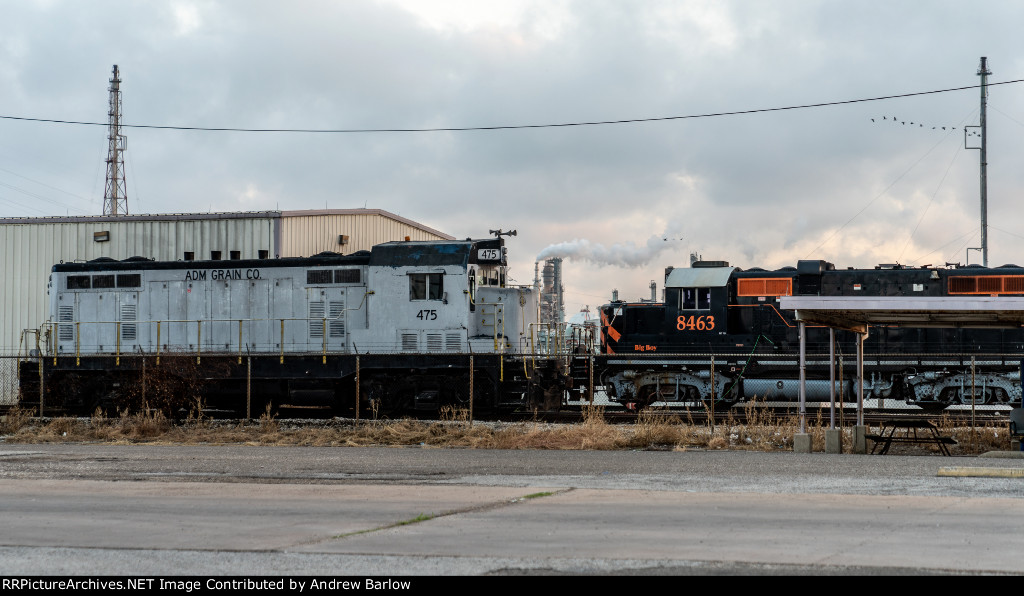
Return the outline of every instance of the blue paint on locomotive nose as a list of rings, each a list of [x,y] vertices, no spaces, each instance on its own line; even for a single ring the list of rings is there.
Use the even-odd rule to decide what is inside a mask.
[[[466,242],[436,242],[414,243],[396,242],[373,246],[370,264],[378,266],[398,267],[405,266],[416,266],[467,265],[473,244]]]

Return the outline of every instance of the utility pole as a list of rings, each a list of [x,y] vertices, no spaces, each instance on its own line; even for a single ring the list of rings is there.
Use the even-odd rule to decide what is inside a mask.
[[[988,267],[987,218],[987,127],[986,116],[987,94],[987,78],[991,73],[987,67],[987,57],[981,57],[980,67],[976,73],[982,78],[980,87],[981,93],[980,116],[981,137],[980,160],[980,194],[981,216],[981,243],[983,266]]]
[[[118,66],[114,65],[109,89],[108,132],[108,149],[105,192],[103,210],[103,215],[128,215],[124,162],[123,153],[126,149],[126,137],[121,134],[121,100],[119,71]]]
[[[987,78],[991,73],[987,67],[987,57],[982,57],[977,73],[981,78],[980,91],[981,89],[980,126],[965,126],[964,131],[965,149],[980,149],[980,200],[981,222],[981,247],[967,247],[966,258],[966,264],[969,264],[969,255],[971,250],[981,251],[983,266],[988,267],[987,216],[987,116],[986,112],[987,104]],[[980,146],[969,146],[968,139],[968,129],[980,129]]]

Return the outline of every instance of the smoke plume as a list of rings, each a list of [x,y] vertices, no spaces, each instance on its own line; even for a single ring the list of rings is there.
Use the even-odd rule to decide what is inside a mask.
[[[591,242],[585,239],[575,239],[571,241],[553,244],[541,251],[537,258],[538,261],[556,257],[587,261],[600,265],[613,265],[623,267],[635,267],[648,264],[652,260],[663,252],[679,246],[679,239],[665,235],[658,235],[649,237],[645,244],[639,246],[632,242],[618,243],[607,247],[601,244]]]

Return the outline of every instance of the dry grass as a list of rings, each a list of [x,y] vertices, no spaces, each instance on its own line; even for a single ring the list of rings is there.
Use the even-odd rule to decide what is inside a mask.
[[[144,407],[137,413],[106,417],[99,411],[90,419],[68,418],[38,419],[25,410],[14,409],[0,419],[0,441],[11,443],[39,443],[95,441],[113,443],[294,445],[301,446],[344,446],[415,445],[440,448],[590,450],[640,449],[684,451],[688,449],[782,451],[791,450],[799,423],[795,415],[779,416],[755,400],[745,405],[743,422],[731,417],[714,425],[695,421],[686,413],[651,410],[640,413],[634,424],[616,425],[607,423],[601,406],[586,407],[582,422],[574,424],[553,424],[540,422],[496,423],[472,422],[466,410],[450,408],[442,411],[439,421],[397,420],[332,420],[297,422],[277,420],[268,409],[257,421],[231,422],[209,420],[196,411],[185,420],[174,422],[159,408]],[[956,425],[947,417],[938,423],[941,431],[959,441],[951,450],[955,454],[973,454],[1010,448],[1006,424],[968,428]],[[808,418],[805,431],[811,435],[813,451],[824,451],[824,435],[829,422],[819,413]],[[853,450],[850,428],[844,429],[844,453]],[[899,452],[926,454],[937,448],[909,447]]]

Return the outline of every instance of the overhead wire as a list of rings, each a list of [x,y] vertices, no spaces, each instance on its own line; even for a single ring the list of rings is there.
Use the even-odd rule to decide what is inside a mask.
[[[779,107],[660,117],[595,121],[516,125],[476,126],[468,127],[335,129],[211,127],[134,124],[120,124],[122,128],[216,132],[283,133],[318,133],[325,134],[455,132],[575,127],[669,121],[752,114],[854,104],[936,94],[980,88],[980,84],[960,87],[875,97]],[[0,115],[0,119],[19,121],[74,125],[109,126],[109,122],[93,122]],[[988,87],[1024,82],[1024,78],[996,83],[987,83]]]
[[[962,239],[967,237],[964,243],[965,244],[973,238],[973,234],[977,233],[977,230],[970,230],[956,237],[944,244],[923,255],[912,261],[916,263],[921,262],[928,256],[945,248],[949,245]]]

